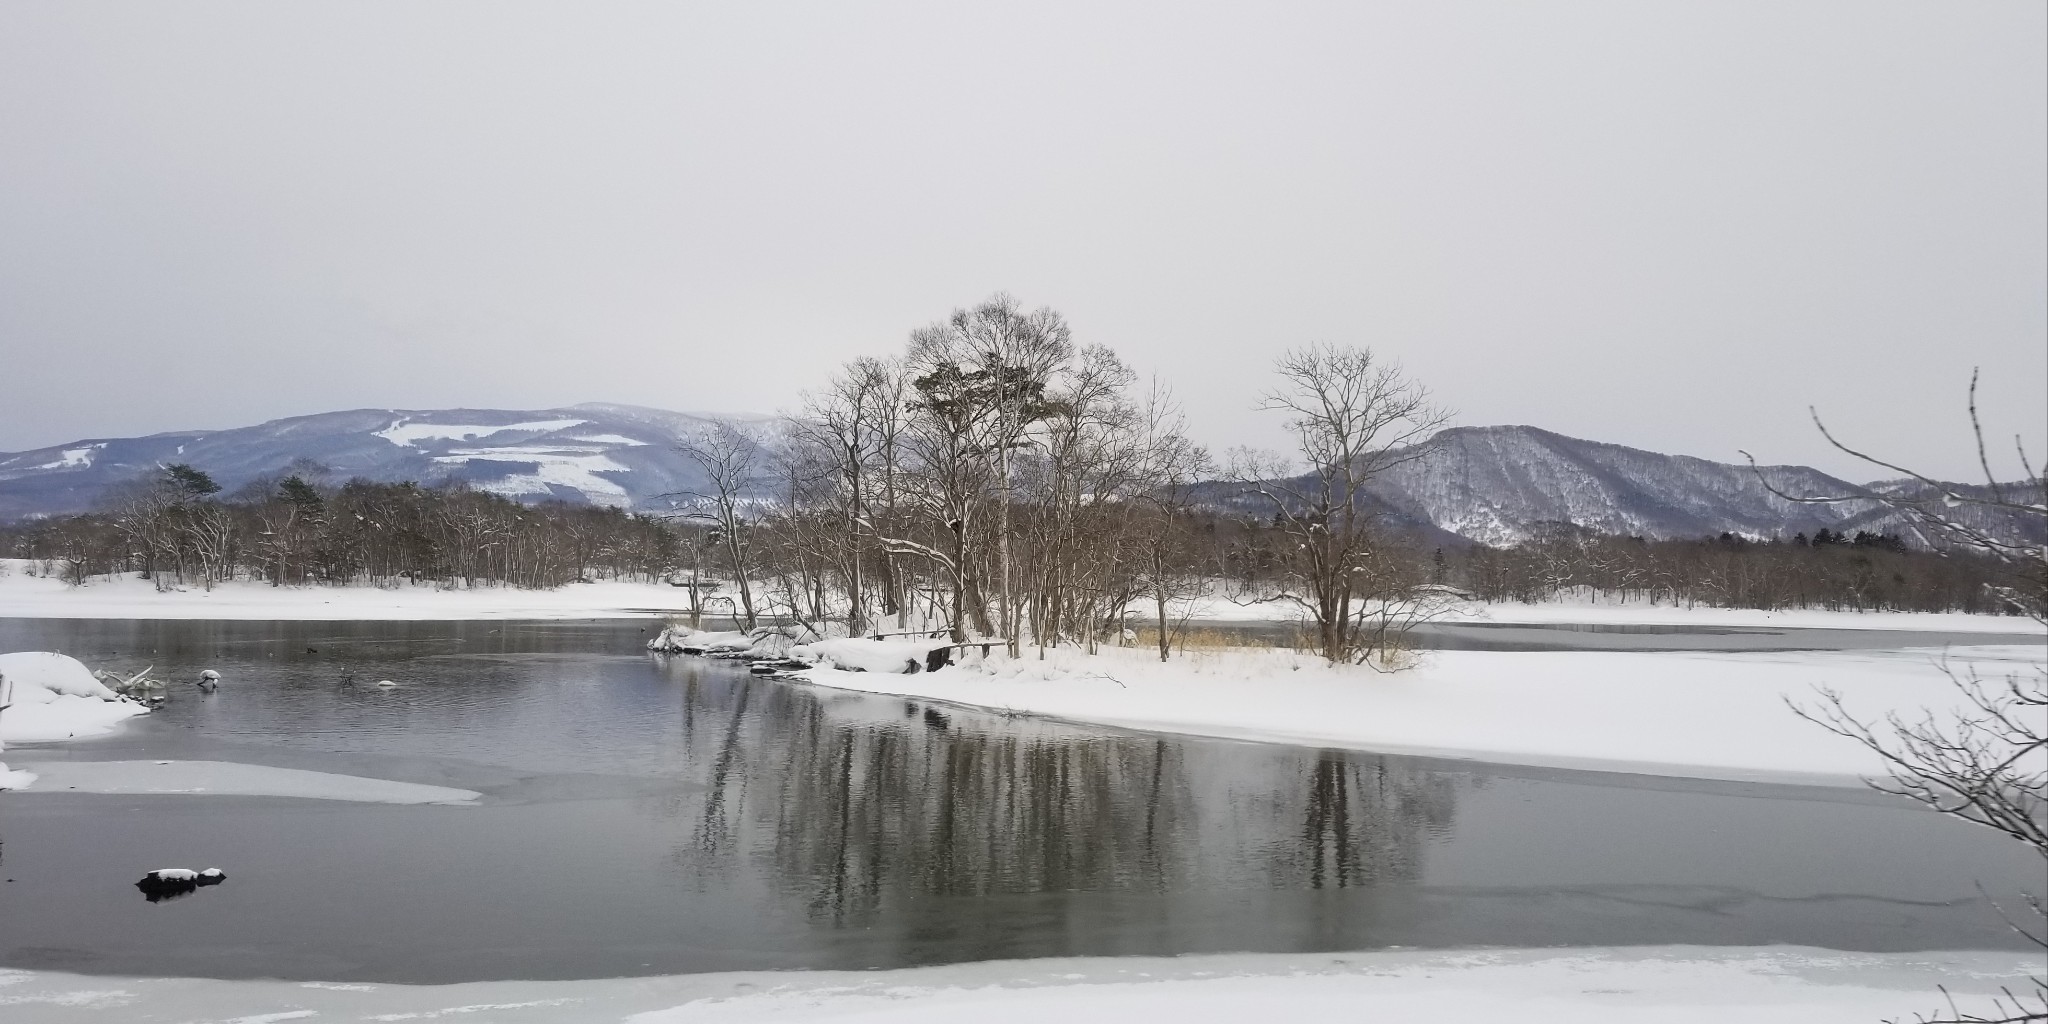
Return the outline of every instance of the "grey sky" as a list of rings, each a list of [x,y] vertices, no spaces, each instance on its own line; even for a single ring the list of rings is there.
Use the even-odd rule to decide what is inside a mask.
[[[2048,6],[2010,3],[1078,4],[49,4],[0,1],[0,450],[364,406],[546,406],[601,399],[684,409],[776,411],[848,357],[897,351],[909,329],[999,289],[1064,311],[1082,340],[1106,343],[1173,385],[1207,444],[1277,443],[1271,419],[1250,409],[1273,351],[1307,340],[1361,343],[1401,360],[1469,424],[1520,422],[1640,447],[1733,460],[1736,448],[1869,478],[1823,448],[1804,418],[1809,403],[1867,447],[1952,476],[1972,472],[1962,401],[1971,365],[1983,365],[1989,427],[2040,442],[2048,408]]]

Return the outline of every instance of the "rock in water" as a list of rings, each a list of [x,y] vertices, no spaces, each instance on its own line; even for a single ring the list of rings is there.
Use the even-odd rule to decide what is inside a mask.
[[[135,885],[144,895],[148,902],[157,903],[189,895],[201,887],[219,884],[225,880],[224,872],[216,867],[196,871],[184,868],[170,868],[149,871]]]

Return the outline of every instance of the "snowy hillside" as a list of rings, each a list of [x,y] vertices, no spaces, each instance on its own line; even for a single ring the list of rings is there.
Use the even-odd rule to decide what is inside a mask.
[[[1434,456],[1395,468],[1373,490],[1396,510],[1462,536],[1494,545],[1526,539],[1538,524],[1562,521],[1605,533],[1664,538],[1693,537],[1724,532],[1760,535],[1816,530],[1870,515],[1880,507],[1873,501],[1821,506],[1790,502],[1773,494],[1747,465],[1726,464],[1577,439],[1526,426],[1451,428],[1438,436],[1443,448]],[[1772,486],[1800,497],[1857,493],[1856,486],[1805,467],[1781,466],[1763,470]]]
[[[212,475],[229,494],[256,479],[298,471],[335,483],[358,477],[384,481],[413,480],[429,484],[453,480],[522,500],[560,500],[635,508],[666,505],[662,496],[701,485],[699,469],[674,449],[677,440],[722,422],[762,431],[773,429],[774,417],[678,413],[623,405],[589,404],[553,410],[356,410],[290,418],[224,431],[167,433],[138,438],[85,440],[23,453],[0,454],[0,521],[90,510],[105,497],[173,462],[188,463]]]
[[[1439,434],[1440,449],[1431,456],[1396,467],[1371,485],[1368,496],[1398,525],[1435,544],[1457,537],[1499,546],[1525,540],[1547,524],[1566,523],[1604,533],[1674,540],[1729,533],[1765,537],[1829,530],[1891,532],[1914,538],[1916,527],[1895,509],[1873,500],[1818,504],[1788,501],[1771,490],[1808,498],[1870,492],[1910,496],[1925,485],[1895,482],[1858,485],[1800,466],[1762,467],[1768,487],[1749,466],[1658,453],[1564,436],[1529,426],[1455,427]],[[1997,534],[2011,536],[2022,525],[1966,506],[1949,514],[1967,517]],[[1205,493],[1215,503],[1246,508],[1229,484],[1214,484]],[[1977,494],[1982,487],[1963,487],[1963,494]]]

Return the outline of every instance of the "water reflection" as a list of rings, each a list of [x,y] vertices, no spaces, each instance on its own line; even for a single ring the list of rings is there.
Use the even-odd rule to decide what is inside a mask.
[[[1428,837],[1447,833],[1453,821],[1458,787],[1452,777],[1437,772],[1419,773],[1390,766],[1384,761],[1369,762],[1328,753],[1318,756],[1309,775],[1300,856],[1286,866],[1310,888],[1345,888],[1393,880],[1408,881],[1420,877]]]
[[[1205,888],[1341,888],[1416,881],[1422,874],[1429,845],[1451,833],[1460,791],[1482,785],[1473,776],[1401,766],[1368,755],[1242,744],[1223,747],[1230,755],[1190,769],[1187,744],[1170,738],[1099,732],[1038,721],[764,681],[690,659],[658,658],[654,664],[677,684],[685,745],[696,751],[704,785],[698,799],[668,805],[693,819],[691,841],[674,859],[691,881],[734,873],[733,858],[765,857],[812,914],[840,925],[866,927],[887,910],[915,906],[918,900],[1048,892],[1179,892]]]
[[[1776,942],[1869,949],[1977,948],[2015,943],[1988,901],[2035,884],[2039,864],[1993,836],[1854,790],[1816,794],[1762,786],[1700,786],[1086,728],[947,705],[765,681],[718,662],[644,655],[634,624],[0,622],[0,649],[61,649],[103,665],[135,654],[169,676],[216,666],[228,681],[211,697],[176,700],[119,738],[71,743],[53,756],[244,761],[481,789],[480,808],[396,807],[281,801],[22,795],[0,799],[0,832],[13,885],[0,886],[0,967],[68,949],[65,969],[430,982],[778,968],[870,969],[978,958],[1425,946]],[[143,867],[219,862],[238,883],[158,909],[135,905],[127,883]],[[336,684],[340,664],[405,684],[391,692]],[[505,878],[547,880],[511,899]]]

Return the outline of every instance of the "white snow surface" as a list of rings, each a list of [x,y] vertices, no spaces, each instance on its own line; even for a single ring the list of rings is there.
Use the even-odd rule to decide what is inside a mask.
[[[574,981],[501,981],[439,986],[171,978],[96,977],[41,971],[0,971],[0,1007],[11,1024],[168,1021],[199,1022],[481,1020],[514,1024],[615,1021],[624,1024],[769,1024],[773,1022],[833,1022],[837,1024],[1045,1024],[1126,1024],[1133,1020],[1169,1020],[1179,1024],[1238,1024],[1246,1020],[1294,1019],[1369,1024],[1498,1024],[1721,1024],[1858,1024],[1946,1006],[1936,986],[1945,986],[1964,1011],[1983,1011],[2001,985],[2023,990],[2037,958],[2011,953],[1865,954],[1776,946],[1229,955],[1168,958],[1096,958],[978,963],[871,972],[766,972]]]
[[[689,602],[688,590],[660,584],[609,581],[567,585],[551,590],[530,590],[501,586],[443,589],[431,585],[274,587],[258,581],[230,581],[206,590],[196,586],[159,593],[151,582],[130,576],[94,579],[78,588],[57,579],[27,575],[25,560],[8,559],[0,576],[0,617],[277,620],[422,620],[639,618],[686,613]]]
[[[400,419],[374,434],[400,446],[417,446],[418,442],[426,440],[482,440],[498,433],[515,431],[549,433],[581,425],[589,421],[581,419],[558,419],[495,425],[474,425],[413,422],[406,419]]]
[[[1995,678],[2039,664],[2040,647],[1984,647],[1827,652],[1427,652],[1411,670],[1385,674],[1357,666],[1330,666],[1309,654],[1251,649],[1189,653],[1162,664],[1151,651],[1112,648],[1092,657],[1073,649],[1025,650],[1020,658],[972,656],[938,673],[904,675],[811,668],[797,674],[817,684],[1144,730],[1533,765],[1710,779],[1848,784],[1884,771],[1875,754],[1796,716],[1787,704],[1816,705],[1823,685],[1841,690],[1847,709],[1869,721],[1894,712],[1910,718],[1962,707],[1960,696],[1938,663]]]
[[[19,690],[14,697],[16,703],[46,703],[60,696],[85,697],[108,701],[116,700],[118,695],[98,680],[83,663],[74,658],[54,652],[17,652],[0,654],[0,678],[11,680]]]
[[[30,573],[29,560],[0,558],[0,617],[288,620],[558,619],[681,616],[689,612],[689,590],[662,584],[607,581],[537,591],[498,586],[445,589],[430,585],[274,587],[259,581],[230,581],[206,590],[196,585],[159,593],[151,582],[132,576],[94,578],[81,588]],[[1559,602],[1533,605],[1468,603],[1453,615],[1471,621],[1915,630],[2039,635],[2039,628],[2027,620],[2010,616],[1950,614],[1832,612],[1820,610],[1769,611]],[[1297,611],[1283,603],[1240,604],[1214,595],[1195,601],[1192,618],[1205,621],[1292,622]],[[1150,622],[1148,608],[1128,620],[1137,627]]]
[[[86,468],[92,465],[94,453],[105,446],[103,442],[75,448],[70,448],[61,450],[58,460],[30,468],[41,470],[75,468]]]
[[[628,504],[623,484],[595,475],[604,472],[629,472],[629,468],[604,455],[590,450],[571,450],[557,446],[460,449],[435,457],[433,461],[445,464],[462,464],[478,460],[502,462],[533,463],[536,467],[533,472],[509,475],[499,479],[476,482],[478,488],[511,497],[527,494],[551,494],[554,486],[571,488],[596,501],[600,495],[620,499],[616,504]]]
[[[812,662],[841,674],[864,673],[895,674],[913,674],[922,672],[927,655],[933,647],[948,644],[948,640],[837,638],[792,647],[788,655],[795,659]]]
[[[167,881],[189,881],[196,880],[201,872],[192,869],[184,868],[163,868],[155,869],[144,873],[148,876]]]
[[[97,762],[56,760],[24,763],[35,774],[34,785],[24,789],[30,793],[81,793],[143,795],[210,795],[265,796],[392,804],[471,804],[482,797],[476,791],[346,775],[239,763],[207,761],[119,761]]]
[[[1523,624],[1649,625],[1702,627],[1801,628],[1984,633],[2041,635],[2039,626],[2020,616],[1960,613],[1868,612],[1797,609],[1771,610],[1659,604],[1561,600],[1531,604],[1518,602],[1488,603],[1473,601],[1457,604],[1436,621]],[[1290,602],[1230,598],[1213,593],[1169,606],[1169,615],[1205,622],[1288,623],[1302,621],[1302,610]],[[1136,627],[1153,622],[1153,608],[1147,601],[1134,602],[1127,621]]]
[[[1563,601],[1533,604],[1514,603],[1488,604],[1473,602],[1459,607],[1444,621],[1489,622],[1513,624],[1591,624],[1802,629],[1809,628],[2041,635],[2040,626],[2021,616],[1960,613],[1865,612],[1800,609],[1769,610]]]
[[[147,712],[142,705],[121,699],[92,676],[83,664],[67,656],[50,652],[19,652],[0,655],[0,702],[10,705],[0,713],[0,750],[8,743],[49,742],[108,733],[127,719]],[[27,784],[19,770],[0,776],[0,788],[17,788]]]

